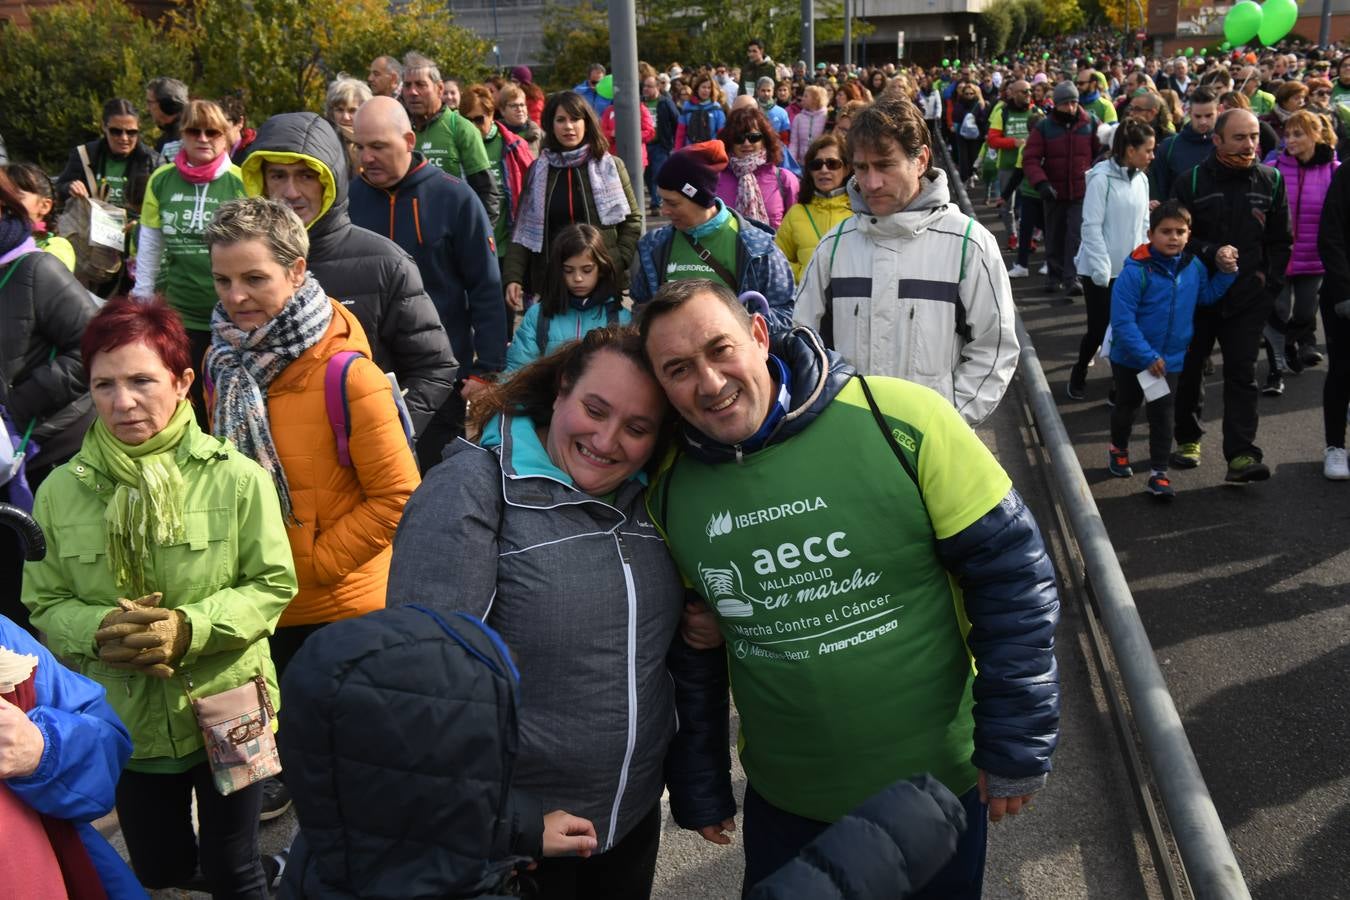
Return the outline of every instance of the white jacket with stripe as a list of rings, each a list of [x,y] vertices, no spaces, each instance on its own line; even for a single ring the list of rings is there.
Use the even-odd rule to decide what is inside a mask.
[[[930,387],[948,398],[968,423],[979,424],[996,409],[1016,369],[1019,350],[1011,288],[995,236],[951,203],[946,174],[932,169],[924,178],[919,196],[901,212],[887,216],[872,216],[854,180],[847,185],[854,215],[826,234],[802,277],[795,304],[794,321],[819,331],[826,341],[862,373],[900,377]]]

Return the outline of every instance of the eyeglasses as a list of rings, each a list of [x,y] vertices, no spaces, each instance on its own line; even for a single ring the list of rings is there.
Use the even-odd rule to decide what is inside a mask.
[[[1312,96],[1319,97],[1331,97],[1331,91],[1327,90],[1318,90],[1312,92]]]
[[[487,119],[486,115],[477,115],[479,116],[470,117],[470,121],[477,125],[482,125],[486,123]]]
[[[756,144],[761,143],[764,139],[764,134],[760,132],[750,132],[741,136],[737,143],[749,143]]]
[[[140,134],[139,129],[127,129],[112,127],[107,127],[108,136],[117,137],[126,137],[135,138]]]
[[[222,136],[223,132],[219,130],[210,128],[203,128],[189,127],[183,129],[183,134],[189,137],[200,138],[204,137],[210,140],[214,140]]]
[[[836,171],[842,169],[844,164],[842,160],[835,158],[817,158],[808,163],[807,168],[813,172],[817,172],[823,169],[827,169],[831,171]]]

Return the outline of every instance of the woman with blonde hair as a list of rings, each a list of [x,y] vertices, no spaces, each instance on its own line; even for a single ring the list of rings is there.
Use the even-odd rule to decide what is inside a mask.
[[[191,100],[180,117],[181,148],[174,159],[151,174],[144,198],[137,244],[136,280],[131,295],[144,301],[161,294],[182,319],[189,335],[191,363],[198,365],[211,341],[211,317],[216,301],[205,233],[219,206],[246,195],[241,170],[230,161],[227,131],[230,126],[221,107],[212,101]],[[191,396],[201,425],[205,423],[200,380],[191,384]]]
[[[1277,297],[1264,334],[1270,369],[1263,392],[1270,397],[1283,393],[1283,372],[1299,373],[1305,366],[1319,364],[1324,358],[1316,343],[1316,314],[1325,268],[1318,245],[1322,209],[1331,187],[1333,174],[1340,164],[1335,153],[1337,137],[1325,118],[1306,109],[1291,113],[1284,123],[1285,146],[1270,163],[1280,172],[1287,191],[1289,219],[1294,240],[1281,292]]]
[[[803,91],[802,100],[802,108],[790,125],[789,151],[794,159],[803,160],[815,140],[826,132],[828,112],[826,91],[818,85],[807,85]]]

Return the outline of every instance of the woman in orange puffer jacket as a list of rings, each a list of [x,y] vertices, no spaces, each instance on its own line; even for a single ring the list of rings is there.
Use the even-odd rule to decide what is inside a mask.
[[[371,360],[369,344],[356,318],[327,296],[304,264],[309,242],[303,225],[289,208],[258,197],[222,204],[206,233],[219,302],[212,317],[212,345],[205,359],[214,435],[230,439],[272,475],[280,497],[300,587],[272,638],[272,655],[279,676],[304,639],[321,625],[383,608],[393,536],[405,504],[420,479],[387,378]],[[345,350],[361,353],[344,370],[350,465],[342,465],[326,400],[325,382],[331,358]]]

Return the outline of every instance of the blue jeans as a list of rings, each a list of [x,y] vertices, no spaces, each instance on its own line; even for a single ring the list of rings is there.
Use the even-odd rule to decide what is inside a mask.
[[[658,209],[661,205],[661,200],[658,190],[657,179],[660,169],[669,156],[671,151],[657,144],[653,143],[648,145],[648,165],[645,173],[645,177],[651,200],[651,206]]]
[[[753,887],[795,857],[801,849],[830,826],[826,823],[801,817],[773,806],[748,785],[743,808],[743,836],[746,865],[742,896],[746,896]],[[980,802],[978,788],[974,788],[959,797],[967,815],[967,830],[958,840],[956,854],[923,889],[912,895],[913,900],[980,900],[986,855],[987,807]]]

